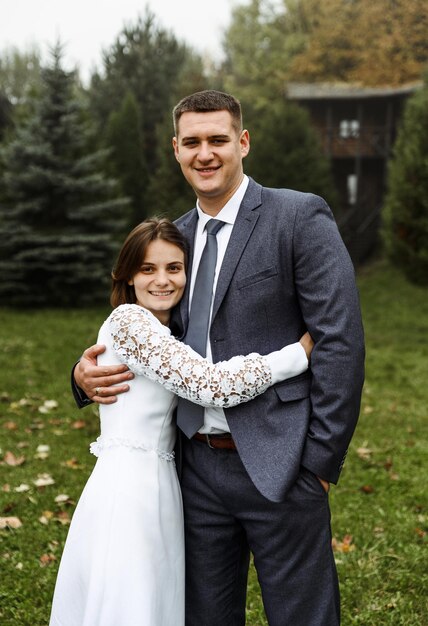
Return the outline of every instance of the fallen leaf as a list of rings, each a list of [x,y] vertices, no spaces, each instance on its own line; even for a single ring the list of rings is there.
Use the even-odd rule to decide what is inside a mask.
[[[365,485],[360,488],[360,489],[363,493],[370,494],[374,492],[374,488],[370,485]]]
[[[418,536],[423,539],[427,534],[427,532],[426,531],[422,529],[417,527],[416,529],[415,527],[415,531]]]
[[[336,552],[347,553],[355,550],[355,546],[352,542],[353,539],[351,535],[348,534],[343,537],[342,541],[338,541],[337,539],[333,537],[332,542],[332,549]]]
[[[11,490],[11,488],[9,484],[3,484],[2,489],[3,492],[9,493]]]
[[[359,447],[357,450],[357,454],[360,459],[365,460],[370,460],[371,458],[372,450],[366,447]]]
[[[22,483],[18,486],[19,487],[14,488],[14,491],[19,493],[26,492],[30,490],[30,486],[28,484]]]
[[[81,429],[85,428],[86,424],[87,423],[83,420],[78,420],[74,422],[71,427],[74,429]]]
[[[13,529],[17,529],[21,527],[22,523],[18,517],[0,517],[0,529],[10,528]]]
[[[384,464],[384,468],[388,471],[392,468],[393,464],[392,459],[388,458],[385,462]]]
[[[31,403],[28,399],[24,398],[23,398],[18,401],[12,402],[11,402],[9,406],[10,410],[15,410],[20,408],[21,407],[30,405]]]
[[[65,466],[72,469],[79,469],[82,467],[81,466],[76,458],[73,457],[73,458],[67,460],[63,463],[61,465]]]
[[[43,567],[48,565],[54,561],[56,561],[56,559],[55,555],[46,553],[41,556],[39,560],[40,560],[40,563]]]
[[[25,461],[25,457],[23,456],[18,457],[13,454],[12,452],[8,451],[7,450],[3,458],[3,459],[6,464],[10,466],[18,466],[22,465]]]
[[[399,474],[392,472],[390,472],[389,476],[391,480],[397,481],[401,478],[399,478]]]
[[[43,414],[47,414],[48,413],[52,410],[57,408],[58,406],[58,402],[54,400],[46,400],[42,405],[38,407],[38,411]]]
[[[12,502],[14,501],[10,502],[9,502],[4,505],[1,512],[4,513],[8,513],[12,511],[13,511],[16,506],[16,502]]]
[[[44,460],[49,457],[50,447],[49,445],[42,444],[37,447],[36,455],[35,453],[34,458]]]
[[[17,424],[13,421],[8,421],[3,424],[3,427],[8,430],[13,431],[17,430],[18,428]]]
[[[69,501],[70,499],[70,497],[66,494],[59,494],[59,495],[55,497],[55,502],[58,503],[65,503]]]
[[[18,570],[22,570],[23,568],[23,564],[24,563],[20,562],[16,564],[15,568]]]
[[[39,517],[39,522],[45,525],[48,525],[49,521],[53,518],[54,514],[52,511],[43,511],[42,515],[43,516]]]
[[[38,487],[43,487],[51,485],[55,483],[54,479],[49,474],[45,473],[41,474],[39,474],[37,479],[32,482]]]
[[[70,524],[71,521],[70,516],[67,511],[59,511],[54,517],[53,519],[60,522],[62,525],[66,525]]]
[[[47,400],[44,402],[44,406],[50,410],[57,408],[58,408],[58,402],[55,400]]]
[[[49,456],[49,454],[47,453],[36,453],[33,458],[40,460],[46,460]]]
[[[363,410],[364,414],[371,414],[374,410],[372,406],[366,405]]]

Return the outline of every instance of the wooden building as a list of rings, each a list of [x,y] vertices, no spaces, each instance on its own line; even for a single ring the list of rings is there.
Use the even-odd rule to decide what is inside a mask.
[[[319,135],[324,153],[331,161],[333,174],[339,198],[339,206],[336,212],[336,218],[342,235],[355,264],[359,264],[368,258],[378,245],[381,210],[386,186],[388,161],[396,136],[406,98],[419,87],[420,83],[393,88],[376,88],[362,87],[346,84],[324,84],[288,83],[286,97],[305,107],[308,111]]]

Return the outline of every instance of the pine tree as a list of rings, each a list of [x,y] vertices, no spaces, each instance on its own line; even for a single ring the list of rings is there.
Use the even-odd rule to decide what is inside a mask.
[[[154,14],[148,8],[144,17],[124,27],[113,44],[103,53],[103,73],[93,75],[89,92],[91,107],[98,124],[98,136],[103,145],[112,146],[113,152],[118,143],[110,144],[107,130],[109,126],[108,121],[112,113],[118,112],[123,105],[123,94],[132,93],[138,106],[142,144],[141,156],[139,160],[142,164],[141,184],[145,192],[148,188],[146,174],[150,180],[156,173],[160,164],[157,156],[163,157],[158,149],[158,128],[163,122],[166,116],[170,117],[173,106],[182,97],[194,91],[207,88],[202,61],[192,50],[178,40],[173,33],[160,26]],[[149,193],[144,193],[140,212],[133,219],[134,223],[153,213],[152,206],[153,198]],[[135,151],[135,138],[128,143],[128,150]],[[126,149],[126,141],[124,136],[121,149]],[[132,191],[128,190],[128,181],[125,194],[132,196]],[[167,151],[171,151],[170,140]],[[121,174],[120,181],[125,181]]]
[[[157,145],[157,152],[156,159],[159,164],[155,173],[151,176],[147,195],[151,199],[149,210],[150,215],[166,216],[173,220],[179,217],[191,209],[196,205],[196,195],[182,174],[181,169],[174,155],[172,144],[173,131],[172,116],[169,112],[164,122],[158,126]]]
[[[106,143],[111,150],[108,167],[111,173],[120,183],[121,189],[124,195],[130,198],[131,202],[128,223],[130,228],[142,221],[145,217],[144,194],[147,188],[148,180],[147,164],[143,150],[143,135],[140,111],[135,96],[129,90],[125,95],[119,109],[110,114],[106,132]]]
[[[393,157],[390,163],[388,181],[388,189],[383,212],[383,238],[387,254],[394,264],[401,268],[410,281],[428,286],[428,79],[423,88],[418,91],[407,101],[402,123],[394,149]]]
[[[42,70],[42,88],[34,109],[34,114],[17,128],[15,137],[2,151],[4,201],[0,209],[0,271],[2,278],[0,286],[0,302],[5,305],[38,306],[82,305],[108,298],[109,275],[116,248],[114,236],[121,226],[121,216],[127,201],[115,197],[115,182],[104,178],[101,167],[105,154],[88,149],[91,137],[81,106],[74,95],[75,76],[73,72],[67,72],[61,67],[62,53],[59,43],[53,50],[51,64]]]
[[[337,199],[330,168],[329,162],[322,152],[316,132],[311,126],[307,112],[301,108],[287,101],[279,100],[264,106],[261,111],[252,109],[244,104],[243,109],[245,113],[244,125],[250,130],[251,150],[245,164],[245,171],[266,186],[281,188],[285,187],[321,195],[334,209]]]

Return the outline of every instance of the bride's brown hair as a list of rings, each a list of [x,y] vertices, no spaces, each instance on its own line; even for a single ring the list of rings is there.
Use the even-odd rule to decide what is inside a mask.
[[[169,219],[152,217],[142,222],[129,233],[120,251],[111,275],[112,279],[112,285],[110,301],[113,308],[126,303],[132,304],[136,303],[135,288],[127,283],[140,271],[143,263],[148,245],[158,238],[177,246],[184,253],[185,269],[187,269],[188,247],[184,237],[175,225]]]

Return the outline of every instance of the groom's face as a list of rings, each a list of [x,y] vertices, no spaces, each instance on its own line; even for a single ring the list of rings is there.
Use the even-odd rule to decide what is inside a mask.
[[[242,160],[248,154],[250,145],[248,130],[237,130],[233,123],[233,118],[229,112],[223,110],[203,113],[189,112],[183,113],[178,122],[177,135],[173,140],[175,155],[181,167],[183,174],[196,193],[202,208],[208,213],[218,212],[234,193],[242,180],[243,172]]]

